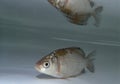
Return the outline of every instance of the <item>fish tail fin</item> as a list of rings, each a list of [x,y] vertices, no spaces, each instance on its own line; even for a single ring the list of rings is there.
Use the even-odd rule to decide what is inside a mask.
[[[87,60],[86,65],[87,69],[91,72],[94,72],[95,70],[93,62],[93,60],[95,60],[93,57],[95,56],[96,50],[92,51],[91,54],[90,52],[86,58],[86,62]]]
[[[94,18],[96,22],[95,21],[95,26],[98,27],[100,23],[101,18],[100,17],[100,13],[102,12],[103,8],[102,6],[98,6],[94,9],[93,16]]]

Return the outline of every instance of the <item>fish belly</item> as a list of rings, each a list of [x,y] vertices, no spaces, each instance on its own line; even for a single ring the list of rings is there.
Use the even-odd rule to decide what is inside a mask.
[[[85,62],[83,61],[85,61],[82,57],[82,56],[77,55],[73,54],[75,55],[70,54],[69,55],[64,57],[64,58],[61,59],[61,65],[60,72],[61,76],[66,78],[67,77],[71,77],[79,75],[81,72],[85,67]]]

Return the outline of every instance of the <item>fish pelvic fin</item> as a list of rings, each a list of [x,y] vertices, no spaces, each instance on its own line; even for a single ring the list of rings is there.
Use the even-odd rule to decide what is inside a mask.
[[[93,24],[97,27],[98,27],[101,21],[101,18],[100,13],[102,12],[103,8],[103,6],[96,6],[98,7],[94,8],[94,10],[93,14],[92,14],[95,20],[95,24]]]
[[[95,68],[93,62],[95,59],[94,57],[96,53],[96,50],[92,51],[91,54],[90,52],[86,58],[86,65],[87,69],[91,72],[95,72]]]

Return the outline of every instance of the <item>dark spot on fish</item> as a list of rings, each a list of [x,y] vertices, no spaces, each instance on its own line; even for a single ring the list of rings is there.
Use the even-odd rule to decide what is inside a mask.
[[[82,56],[85,57],[85,52],[79,47],[69,47],[71,48],[66,48],[70,51],[71,55],[73,52]]]
[[[68,52],[64,49],[60,49],[55,51],[55,56],[65,56]]]
[[[61,8],[60,10],[67,15],[71,15],[72,13],[71,9],[66,8],[62,7]]]
[[[73,14],[75,15],[71,15],[67,16],[70,22],[75,24],[82,25],[86,25],[87,23],[88,18],[89,20],[90,14]]]

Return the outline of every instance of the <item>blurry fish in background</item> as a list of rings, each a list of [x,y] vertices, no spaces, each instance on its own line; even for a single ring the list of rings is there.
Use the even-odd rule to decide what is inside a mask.
[[[68,19],[70,22],[78,25],[87,25],[87,22],[90,17],[93,16],[96,22],[95,21],[95,26],[99,26],[100,22],[100,13],[102,12],[103,8],[102,6],[97,6],[94,1],[90,0],[48,0],[49,3],[64,14]]]
[[[77,47],[70,47],[66,48],[58,49],[52,52],[38,61],[35,66],[36,70],[47,75],[48,75],[58,78],[64,78],[75,77],[80,75],[85,72],[85,68],[87,68],[90,72],[94,72],[95,71],[94,68],[93,60],[94,60],[93,56],[95,55],[95,51],[92,52],[86,56],[84,52],[81,48]]]

